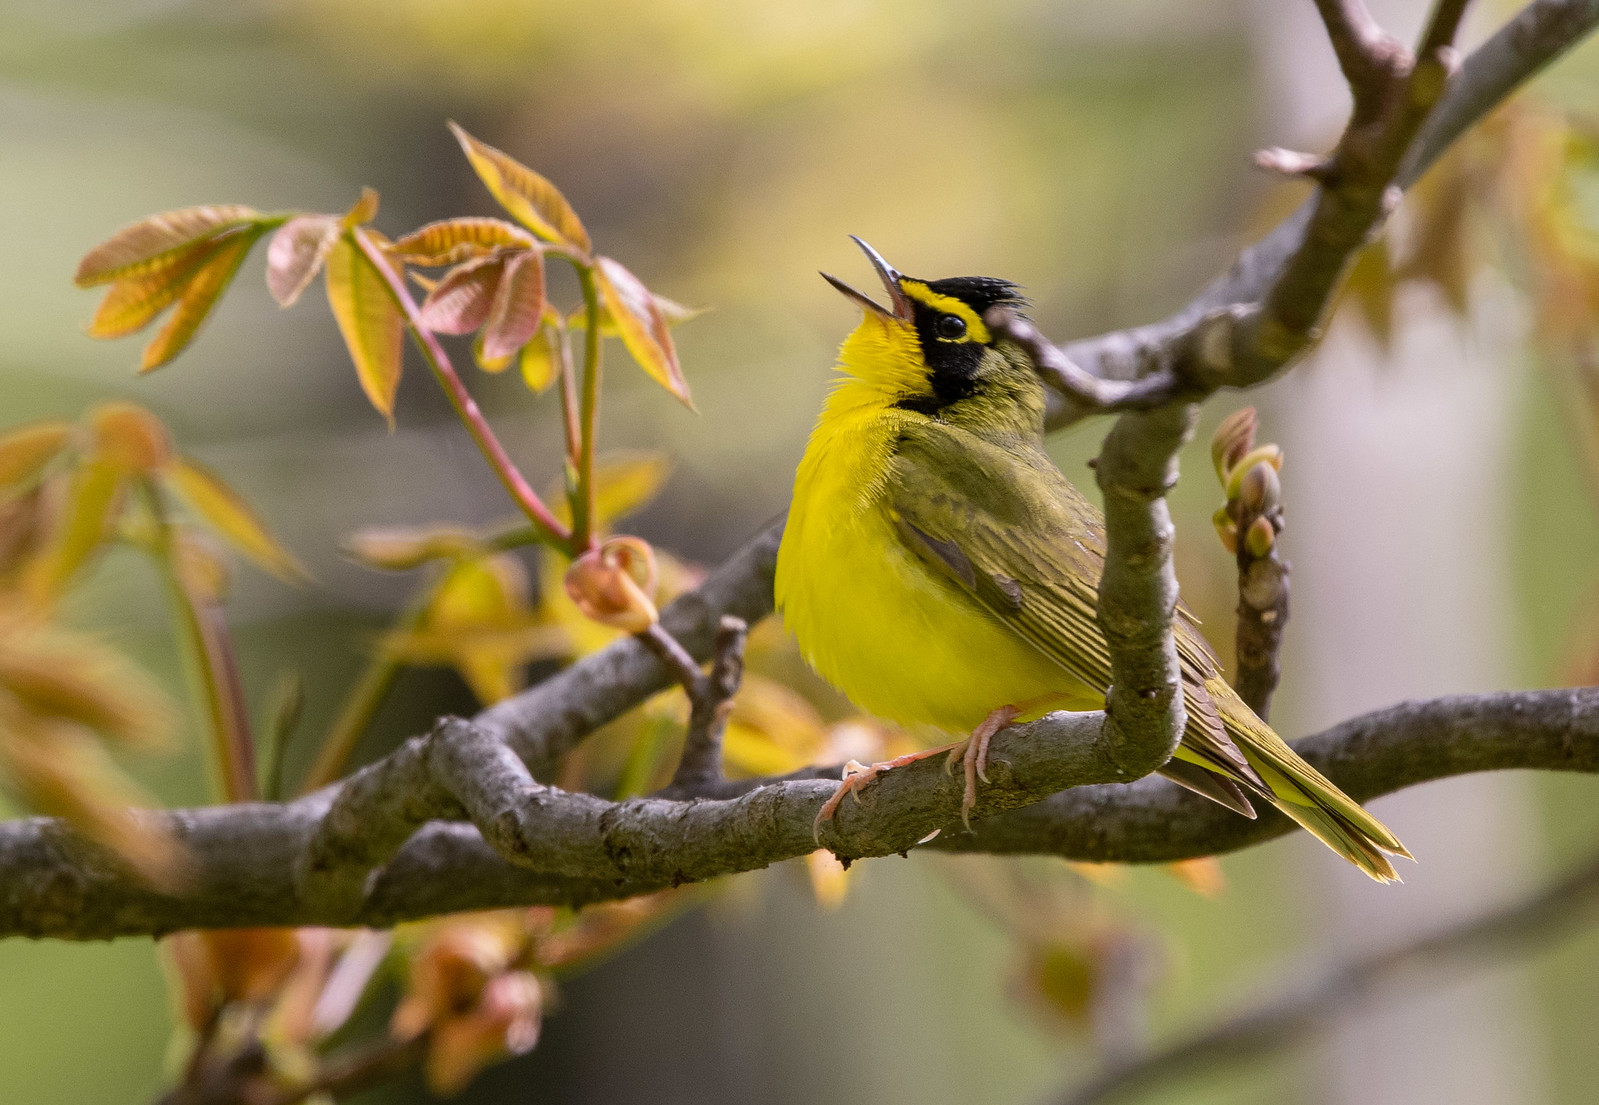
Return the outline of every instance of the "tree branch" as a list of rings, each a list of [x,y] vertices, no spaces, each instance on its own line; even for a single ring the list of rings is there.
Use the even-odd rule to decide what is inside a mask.
[[[380,927],[449,911],[535,904],[580,904],[632,896],[686,881],[747,871],[811,852],[814,815],[837,784],[816,779],[747,783],[745,794],[718,800],[672,801],[650,798],[618,803],[541,786],[523,779],[520,793],[485,783],[471,800],[483,813],[505,802],[504,828],[526,844],[522,867],[506,862],[470,824],[434,822],[414,835],[351,899],[296,879],[296,869],[329,809],[332,788],[289,804],[256,803],[152,813],[185,842],[193,858],[189,884],[180,895],[156,892],[52,819],[35,818],[0,824],[0,934],[96,939],[200,927],[320,924]],[[1053,714],[997,735],[971,833],[957,831],[962,787],[931,760],[883,775],[869,801],[842,807],[832,844],[849,857],[885,855],[910,849],[933,828],[946,828],[927,848],[1009,854],[1036,853],[1097,862],[1164,862],[1237,849],[1289,832],[1293,824],[1268,809],[1251,822],[1158,778],[1114,784],[1119,768],[1096,744],[1104,714]],[[1452,697],[1377,711],[1297,743],[1299,752],[1359,801],[1450,774],[1511,768],[1599,773],[1599,688]],[[1104,783],[1061,789],[1089,779]]]
[[[1311,331],[1260,325],[1272,319],[1268,301],[1291,301],[1293,317],[1313,327],[1341,278],[1344,264],[1382,214],[1381,203],[1359,205],[1366,218],[1340,218],[1323,206],[1327,192],[1320,189],[1264,238],[1242,251],[1232,266],[1179,311],[1158,322],[1065,344],[1059,352],[1083,372],[1102,381],[1128,381],[1185,370],[1194,376],[1181,381],[1190,392],[1205,393],[1219,386],[1244,387],[1258,384],[1282,369],[1314,339]],[[1414,125],[1387,181],[1400,188],[1410,187],[1464,131],[1488,113],[1523,82],[1579,42],[1599,24],[1599,0],[1534,0],[1464,61],[1433,109]],[[1228,312],[1255,322],[1240,351],[1212,349],[1212,357],[1200,358],[1206,344],[1200,340],[1207,321]],[[1053,397],[1048,425],[1061,429],[1103,409],[1069,393]],[[1207,360],[1217,368],[1193,371]],[[1179,391],[1177,380],[1165,385]]]
[[[1397,947],[1329,968],[1254,1006],[1227,1017],[1216,1024],[1157,1051],[1123,1060],[1065,1097],[1066,1105],[1089,1105],[1126,1098],[1152,1088],[1210,1070],[1233,1065],[1291,1046],[1341,1013],[1415,972],[1467,967],[1514,952],[1522,952],[1568,933],[1572,926],[1589,921],[1599,899],[1599,860],[1596,856],[1565,877],[1508,906]]]

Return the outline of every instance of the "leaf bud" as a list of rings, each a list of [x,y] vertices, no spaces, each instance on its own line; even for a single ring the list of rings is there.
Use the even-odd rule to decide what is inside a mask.
[[[1256,517],[1250,526],[1245,537],[1245,547],[1251,557],[1262,558],[1269,554],[1275,542],[1275,529],[1265,517]]]
[[[565,576],[565,590],[584,615],[597,622],[632,633],[641,632],[657,621],[659,616],[653,600],[658,579],[655,557],[651,547],[639,538],[619,536],[609,538],[598,548],[585,553],[574,561]]]
[[[1281,503],[1281,487],[1276,468],[1271,463],[1262,462],[1253,465],[1244,472],[1239,484],[1238,501],[1245,516],[1271,514]]]
[[[1212,520],[1221,542],[1229,553],[1236,554],[1237,550],[1237,527],[1230,514],[1228,508],[1224,506],[1216,511]]]
[[[1274,443],[1255,447],[1239,457],[1229,470],[1225,481],[1226,495],[1229,500],[1236,499],[1240,492],[1240,485],[1245,474],[1257,465],[1264,463],[1280,471],[1283,461],[1282,449]]]
[[[1223,420],[1212,437],[1211,456],[1219,479],[1226,485],[1230,473],[1240,458],[1253,447],[1257,423],[1255,407],[1245,407],[1233,413]]]

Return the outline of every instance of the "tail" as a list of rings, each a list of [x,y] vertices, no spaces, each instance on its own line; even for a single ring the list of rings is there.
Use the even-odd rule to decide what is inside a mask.
[[[1252,771],[1243,772],[1212,755],[1196,756],[1179,747],[1185,770],[1191,763],[1220,774],[1232,787],[1264,799],[1378,882],[1400,881],[1388,855],[1413,858],[1391,831],[1300,757],[1266,723],[1262,721],[1221,677],[1211,677],[1203,684],[1227,734]]]

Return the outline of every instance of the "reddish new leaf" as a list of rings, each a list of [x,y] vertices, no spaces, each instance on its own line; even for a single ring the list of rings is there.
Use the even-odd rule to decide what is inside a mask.
[[[357,229],[340,236],[328,257],[326,285],[330,304],[368,400],[392,425],[394,401],[401,376],[404,317],[386,280],[352,238],[364,231]]]
[[[214,249],[187,280],[174,312],[162,329],[144,350],[140,371],[148,372],[171,361],[190,343],[231,281],[248,252],[263,231],[259,226],[247,226],[231,233],[219,241]]]
[[[489,319],[505,260],[503,256],[495,255],[467,261],[450,270],[429,293],[421,308],[418,321],[424,328],[439,333],[458,335],[470,333],[481,327]]]
[[[169,252],[237,228],[258,218],[260,214],[252,208],[241,205],[210,205],[177,210],[154,215],[121,230],[109,240],[90,251],[81,261],[74,278],[79,287],[87,287],[142,273],[141,268]]]
[[[572,247],[586,255],[591,249],[590,239],[578,216],[558,189],[546,179],[501,151],[475,139],[452,121],[450,127],[475,171],[496,200],[515,218],[541,238]]]
[[[545,304],[545,276],[542,255],[534,249],[511,254],[504,263],[503,271],[482,336],[482,356],[485,361],[493,363],[507,361],[530,341],[541,325]]]
[[[481,217],[462,217],[430,223],[398,239],[390,248],[390,255],[406,263],[430,267],[446,266],[481,257],[505,248],[531,248],[537,241],[523,229],[501,219]]]
[[[266,278],[269,290],[282,308],[291,307],[323,267],[340,234],[339,220],[330,215],[309,215],[294,218],[283,225],[274,236],[268,248]]]
[[[604,256],[597,258],[595,274],[604,305],[616,323],[618,332],[632,357],[654,379],[692,409],[690,393],[678,362],[667,319],[655,298],[641,281],[617,261]]]

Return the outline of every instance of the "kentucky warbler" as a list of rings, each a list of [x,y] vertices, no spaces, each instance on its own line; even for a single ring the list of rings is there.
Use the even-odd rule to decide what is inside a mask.
[[[887,307],[828,275],[828,282],[864,309],[864,319],[840,348],[840,379],[816,424],[800,466],[776,568],[776,603],[808,662],[862,709],[899,724],[972,735],[950,747],[950,759],[964,757],[967,785],[962,814],[970,810],[993,732],[1051,709],[1101,709],[1112,672],[1095,611],[1105,549],[1103,516],[1057,469],[1043,450],[1044,388],[1023,352],[993,338],[983,319],[990,306],[1021,303],[1016,286],[1000,279],[969,277],[927,281],[905,278],[857,238],[885,286]],[[1191,614],[1180,604],[1174,630],[1183,668],[1187,723],[1181,744],[1162,774],[1249,817],[1251,796],[1265,799],[1379,882],[1397,878],[1386,854],[1409,855],[1391,832],[1291,750],[1229,687]],[[877,773],[926,753],[875,766],[848,779],[817,820],[831,816],[842,796]]]

